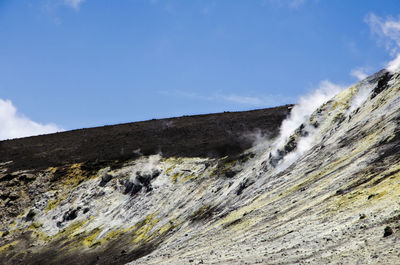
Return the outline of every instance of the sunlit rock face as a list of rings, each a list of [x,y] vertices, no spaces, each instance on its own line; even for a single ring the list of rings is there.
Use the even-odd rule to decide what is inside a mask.
[[[400,250],[398,243],[400,231],[400,74],[382,71],[341,92],[318,108],[292,135],[283,141],[276,132],[267,134],[270,138],[257,139],[253,147],[223,156],[202,156],[153,154],[137,155],[130,159],[68,163],[42,169],[13,169],[12,161],[2,163],[0,177],[1,193],[0,264],[258,264],[399,264]]]

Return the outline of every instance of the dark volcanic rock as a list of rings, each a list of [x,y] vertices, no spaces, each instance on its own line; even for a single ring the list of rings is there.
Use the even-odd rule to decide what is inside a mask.
[[[78,207],[77,209],[72,209],[65,213],[63,217],[63,221],[70,221],[76,219],[77,217],[78,211],[82,208]]]
[[[391,227],[387,226],[386,228],[385,226],[384,233],[383,237],[387,237],[393,234],[393,231]]]
[[[386,72],[386,73],[379,77],[379,80],[377,86],[374,88],[372,93],[370,97],[372,99],[374,98],[380,93],[387,88],[388,88],[388,81],[390,80],[391,76],[390,72]]]
[[[25,218],[26,222],[27,220],[28,222],[33,220],[36,215],[36,213],[31,209],[28,213]]]
[[[139,192],[142,188],[143,187],[142,185],[133,183],[134,182],[127,181],[124,186],[125,186],[125,190],[124,190],[123,194],[128,194],[129,192],[132,196]]]
[[[125,190],[124,190],[123,194],[127,194],[132,191],[134,184],[131,182],[127,182],[123,185],[125,186]]]
[[[104,174],[106,175],[102,176],[101,181],[99,184],[99,186],[104,187],[112,178],[112,176],[108,174]]]

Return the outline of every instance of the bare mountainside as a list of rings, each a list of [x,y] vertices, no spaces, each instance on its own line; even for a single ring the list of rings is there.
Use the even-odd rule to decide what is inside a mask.
[[[105,162],[116,160],[126,160],[141,156],[147,156],[161,153],[166,157],[221,157],[227,155],[238,154],[251,147],[258,133],[265,137],[275,137],[278,133],[280,124],[288,115],[292,105],[280,107],[242,112],[230,112],[154,120],[109,126],[77,130],[47,135],[4,141],[0,141],[0,162],[13,161],[8,166],[9,170],[32,169],[40,169],[72,163]]]
[[[56,135],[2,142],[2,161],[0,179],[1,190],[0,261],[4,264],[258,264],[399,264],[400,256],[400,135],[400,74],[381,71],[339,93],[319,107],[290,132],[278,131],[279,125],[289,112],[289,106],[274,109],[274,126],[261,127],[253,123],[251,117],[255,112],[248,112],[242,127],[221,126],[217,121],[213,125],[206,119],[198,129],[200,135],[209,134],[204,138],[189,138],[194,132],[184,130],[177,136],[171,131],[172,142],[159,139],[169,139],[151,130],[147,131],[142,143],[140,136],[132,136],[141,146],[122,141],[122,145],[107,143],[119,138],[112,133],[83,149],[74,148],[85,142],[84,138],[73,141],[64,140],[60,135],[79,135],[79,131]],[[269,136],[269,140],[257,141],[253,147],[249,135],[257,129]],[[287,120],[282,123],[282,129],[299,113],[300,107],[294,105]],[[197,119],[211,116],[190,117],[195,125]],[[147,144],[153,144],[149,151],[145,151]],[[34,150],[43,155],[36,158]],[[20,161],[33,158],[32,162]],[[90,129],[85,137],[90,137]]]

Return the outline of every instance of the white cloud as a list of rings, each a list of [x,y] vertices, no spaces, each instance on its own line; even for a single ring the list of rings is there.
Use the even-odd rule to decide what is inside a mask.
[[[350,75],[356,78],[361,81],[362,80],[369,76],[368,75],[365,68],[361,67],[354,69],[350,72]]]
[[[77,10],[79,9],[81,4],[87,0],[64,0],[64,4],[73,8]]]
[[[42,134],[53,133],[58,131],[62,131],[63,129],[53,124],[42,124],[35,122],[24,116],[18,113],[16,108],[10,100],[4,100],[0,99],[0,140],[16,138]]]
[[[379,43],[383,44],[388,51],[389,51],[391,56],[396,56],[396,58],[387,64],[386,68],[392,72],[400,70],[400,55],[399,51],[400,47],[400,17],[397,19],[390,17],[384,19],[375,15],[376,14],[372,13],[367,16],[365,20],[371,28],[372,33],[379,37]]]

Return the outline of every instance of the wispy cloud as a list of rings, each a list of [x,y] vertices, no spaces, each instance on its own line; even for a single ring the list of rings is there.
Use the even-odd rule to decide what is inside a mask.
[[[17,109],[10,100],[6,100],[0,99],[0,140],[9,139],[42,134],[53,133],[58,131],[62,131],[63,129],[53,124],[42,124],[35,122],[24,116],[18,113]]]
[[[306,0],[267,0],[263,3],[265,4],[268,3],[277,4],[282,6],[286,6],[292,8],[297,8],[301,6],[306,3]]]
[[[79,10],[81,4],[87,0],[64,0],[64,4],[75,9],[75,10]]]
[[[360,51],[358,47],[357,43],[351,40],[347,41],[345,41],[345,45],[347,48],[351,53],[351,54],[356,55],[360,55]]]
[[[385,47],[385,49],[389,51],[390,55],[396,58],[387,64],[386,68],[390,71],[394,72],[400,69],[400,17],[396,19],[392,17],[383,18],[378,16],[373,13],[366,16],[365,21],[370,27],[371,31],[374,35],[378,36],[378,42]]]
[[[205,7],[201,9],[201,13],[204,15],[208,15],[210,11],[211,10],[207,7]]]
[[[304,4],[305,2],[305,0],[291,0],[290,2],[289,0],[289,4],[288,2],[289,7],[294,8],[296,8]]]
[[[262,99],[258,97],[244,96],[232,94],[230,95],[217,95],[216,99],[217,98],[227,101],[244,105],[257,106],[261,106],[265,104],[263,99],[262,101]]]
[[[57,25],[59,25],[63,24],[63,22],[59,13],[60,9],[66,9],[64,8],[72,9],[77,12],[78,12],[82,4],[83,3],[87,1],[85,0],[43,0],[38,3],[41,3],[40,9],[42,12],[42,14],[49,18],[49,19]]]
[[[367,69],[364,67],[358,67],[360,68],[356,68],[352,70],[351,69],[350,75],[356,78],[361,81],[362,80],[366,78],[367,77],[368,77]]]
[[[192,92],[177,90],[172,91],[160,91],[160,93],[167,95],[174,95],[198,100],[209,101],[215,101],[232,103],[238,105],[250,107],[263,107],[276,106],[286,104],[290,104],[296,101],[294,97],[288,97],[277,94],[263,95],[246,95],[242,94],[226,93],[218,92],[214,94],[210,95],[204,95]]]
[[[214,100],[220,100],[237,104],[246,106],[255,107],[275,106],[277,105],[293,103],[293,98],[285,97],[281,95],[265,95],[253,96],[233,94],[217,94],[214,96]]]
[[[391,55],[395,55],[399,51],[400,45],[400,18],[397,20],[392,17],[389,17],[385,19],[378,16],[373,13],[371,13],[366,16],[365,21],[370,27],[373,34],[379,36],[379,42],[384,45],[387,50],[390,51]]]

